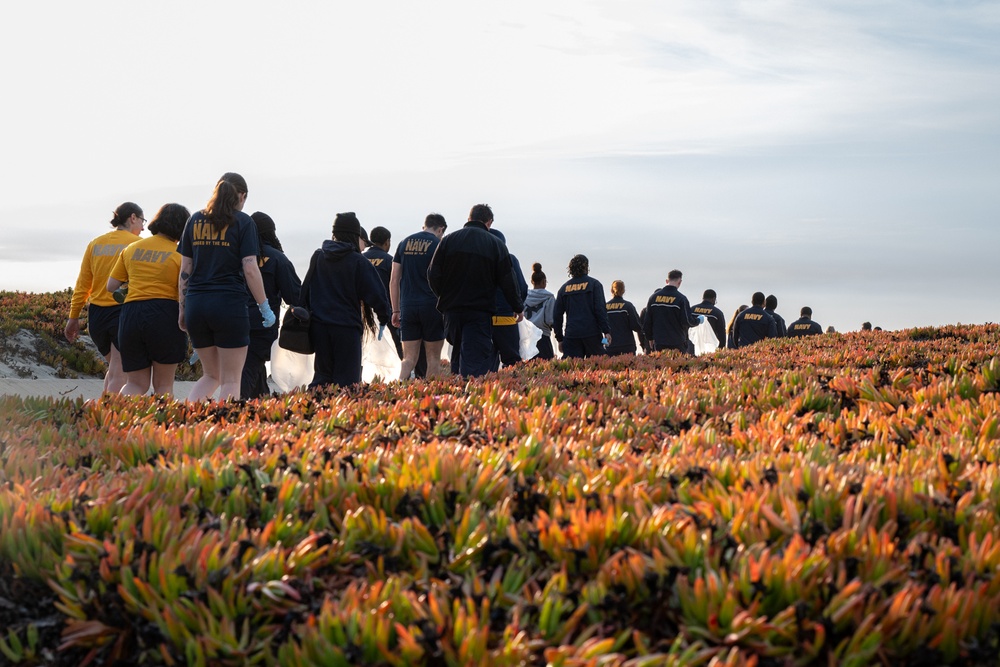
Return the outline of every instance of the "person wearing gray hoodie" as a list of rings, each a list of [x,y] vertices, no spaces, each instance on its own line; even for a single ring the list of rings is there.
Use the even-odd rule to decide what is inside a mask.
[[[529,290],[526,297],[524,315],[528,320],[542,331],[542,336],[536,346],[538,350],[538,359],[554,359],[554,351],[551,340],[552,328],[554,320],[555,295],[546,289],[547,279],[542,269],[541,263],[533,263],[531,278],[533,289]]]

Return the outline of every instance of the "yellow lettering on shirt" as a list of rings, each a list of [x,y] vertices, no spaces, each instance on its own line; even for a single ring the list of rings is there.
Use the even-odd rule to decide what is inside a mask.
[[[624,309],[624,303],[607,303],[605,308],[609,311]]]
[[[217,242],[224,238],[228,229],[228,225],[224,226],[221,230],[216,230],[210,222],[206,221],[200,221],[192,224],[192,239],[196,242],[215,241]]]
[[[411,239],[406,242],[404,250],[404,254],[426,254],[432,242],[431,240]]]
[[[808,324],[796,324],[798,325],[793,325],[793,329],[796,330],[806,330],[810,329],[810,325]]]
[[[377,267],[383,262],[383,258],[369,258],[370,263],[374,266]]]
[[[695,307],[694,309],[693,307],[693,312],[697,314],[705,314],[707,315],[712,313],[712,310],[709,308],[701,308]]]
[[[569,284],[565,286],[564,291],[565,293],[583,291],[587,289],[589,283],[583,282],[584,283],[573,284]]]
[[[763,316],[760,314],[745,314],[743,319],[758,321],[763,319]]]
[[[676,302],[676,297],[672,296],[657,296],[655,302],[660,303],[671,304]]]
[[[127,246],[116,244],[109,244],[105,245],[93,245],[92,256],[116,256]]]

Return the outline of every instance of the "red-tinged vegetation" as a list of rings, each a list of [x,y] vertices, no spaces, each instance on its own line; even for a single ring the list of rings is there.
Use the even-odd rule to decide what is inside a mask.
[[[291,394],[248,403],[184,404],[153,398],[106,397],[100,401],[1,398],[0,411],[0,632],[0,664],[425,665],[773,665],[995,665],[1000,657],[1000,358],[1000,327],[985,325],[782,340],[694,359],[674,355],[529,363],[482,380],[375,384],[346,391]]]

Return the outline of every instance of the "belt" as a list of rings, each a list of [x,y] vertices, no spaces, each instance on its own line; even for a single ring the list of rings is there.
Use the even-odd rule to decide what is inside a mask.
[[[492,316],[492,322],[493,326],[502,326],[517,325],[517,316]]]

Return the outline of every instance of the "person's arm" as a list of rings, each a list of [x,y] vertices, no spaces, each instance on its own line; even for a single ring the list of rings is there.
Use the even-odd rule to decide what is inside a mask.
[[[124,281],[119,280],[113,277],[109,277],[106,286],[107,292],[113,292],[123,285]]]
[[[595,280],[593,292],[594,296],[594,308],[599,327],[607,341],[608,346],[613,344],[610,325],[607,316],[606,299],[602,284]]]
[[[379,324],[384,325],[390,321],[390,307],[388,297],[384,286],[376,268],[366,260],[358,273],[359,285],[356,281],[359,293],[366,304],[372,308],[378,320]]]
[[[300,305],[300,300],[301,282],[291,262],[287,257],[283,257],[283,261],[279,261],[275,275],[278,292],[281,300],[293,307]]]
[[[401,274],[402,269],[401,263],[394,261],[391,267],[391,271],[389,287],[389,292],[391,308],[391,320],[392,326],[399,328],[400,324],[400,296]]]
[[[427,270],[427,277],[428,283],[431,289],[436,296],[440,297],[443,285],[444,271],[444,266],[447,250],[446,251],[447,236],[436,246]]]
[[[79,275],[72,296],[69,317],[64,330],[64,335],[69,342],[75,342],[80,330],[79,318],[92,290],[93,275],[91,261],[93,241],[88,244],[82,260]]]
[[[179,314],[178,325],[181,330],[186,332],[185,313],[185,304],[193,262],[192,258],[182,255],[180,270],[178,274],[178,300]]]

